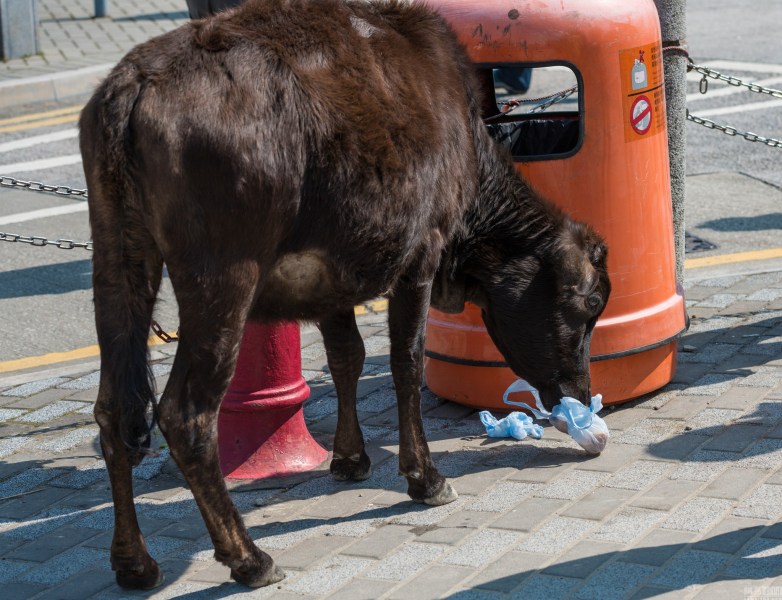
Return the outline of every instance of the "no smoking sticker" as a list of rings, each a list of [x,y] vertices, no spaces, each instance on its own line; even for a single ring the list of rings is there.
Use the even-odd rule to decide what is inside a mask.
[[[630,125],[635,132],[641,135],[646,134],[650,129],[652,121],[652,111],[651,104],[648,98],[642,95],[637,97],[633,102],[631,108],[631,118]]]
[[[619,51],[619,57],[624,117],[625,142],[631,142],[645,139],[665,130],[665,113],[661,47],[659,42]]]

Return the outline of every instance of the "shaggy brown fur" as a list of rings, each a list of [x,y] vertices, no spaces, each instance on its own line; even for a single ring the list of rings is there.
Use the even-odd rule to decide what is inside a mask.
[[[250,586],[267,585],[284,577],[269,557],[253,544],[226,490],[217,461],[216,415],[232,374],[246,320],[304,319],[319,322],[339,399],[339,415],[331,471],[337,479],[365,479],[371,469],[356,415],[356,385],[365,355],[351,307],[388,291],[392,368],[400,415],[400,468],[413,499],[437,505],[453,500],[457,494],[436,470],[425,441],[419,405],[426,312],[429,304],[459,312],[467,299],[481,305],[488,330],[514,370],[538,388],[549,409],[563,395],[589,400],[588,348],[591,330],[607,299],[606,248],[597,235],[537,196],[519,177],[507,153],[494,144],[482,125],[473,68],[448,25],[428,8],[397,3],[330,0],[252,0],[236,9],[187,25],[134,48],[113,70],[81,114],[81,142],[93,230],[95,311],[102,363],[100,392],[95,411],[113,491],[116,524],[111,556],[119,584],[126,587],[148,588],[160,583],[159,567],[146,551],[134,509],[130,467],[143,458],[151,429],[145,413],[155,400],[147,366],[146,342],[163,263],[167,265],[180,310],[180,341],[170,380],[154,414],[192,490],[214,542],[216,558],[230,567],[233,578]]]

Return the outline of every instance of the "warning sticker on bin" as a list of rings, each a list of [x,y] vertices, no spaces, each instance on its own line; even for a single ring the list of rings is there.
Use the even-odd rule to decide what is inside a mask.
[[[629,142],[645,139],[665,130],[665,112],[661,46],[657,44],[647,44],[647,45],[619,51],[623,100],[625,141]]]

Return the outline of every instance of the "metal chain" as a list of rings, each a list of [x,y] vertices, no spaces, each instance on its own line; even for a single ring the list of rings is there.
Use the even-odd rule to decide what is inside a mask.
[[[708,119],[692,115],[687,109],[687,119],[695,123],[702,125],[707,128],[720,131],[730,136],[738,136],[743,138],[748,141],[755,142],[759,142],[772,147],[782,148],[782,140],[771,138],[767,138],[751,132],[744,132],[740,131],[734,127],[720,125]]]
[[[151,329],[155,335],[157,335],[162,341],[166,343],[170,343],[175,342],[179,340],[179,329],[174,336],[169,334],[161,327],[157,321],[153,319],[151,322]]]
[[[543,112],[551,106],[562,101],[574,93],[578,91],[578,85],[564,90],[541,97],[534,98],[512,99],[500,103],[506,110],[497,115],[493,115],[484,119],[484,122],[488,123],[497,119],[508,115],[521,105],[550,99],[549,101],[532,108],[528,113]]]
[[[54,246],[60,249],[67,250],[71,250],[77,248],[82,248],[89,251],[93,250],[92,241],[77,241],[66,239],[60,239],[52,240],[39,236],[28,236],[17,234],[4,232],[0,232],[0,241],[25,243],[37,247]]]
[[[47,193],[52,193],[63,196],[74,196],[83,198],[87,198],[87,189],[76,189],[63,185],[55,186],[44,184],[40,182],[20,180],[10,176],[0,175],[0,186],[24,189],[31,191]]]
[[[689,63],[688,67],[688,71],[695,71],[703,76],[699,84],[699,90],[701,94],[705,94],[708,90],[708,80],[709,78],[726,82],[730,85],[738,87],[746,87],[749,91],[762,94],[767,94],[776,98],[782,98],[782,90],[764,87],[755,83],[747,82],[732,76],[725,75],[715,70],[695,64],[688,56]]]

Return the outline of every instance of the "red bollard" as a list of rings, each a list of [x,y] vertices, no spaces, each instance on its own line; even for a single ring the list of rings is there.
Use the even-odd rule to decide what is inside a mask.
[[[300,338],[298,323],[262,324],[248,323],[245,330],[235,373],[219,412],[218,429],[220,464],[223,475],[229,479],[255,479],[292,474],[312,469],[324,463],[329,453],[313,439],[306,426],[303,413],[303,403],[309,396],[309,389],[301,373]]]

